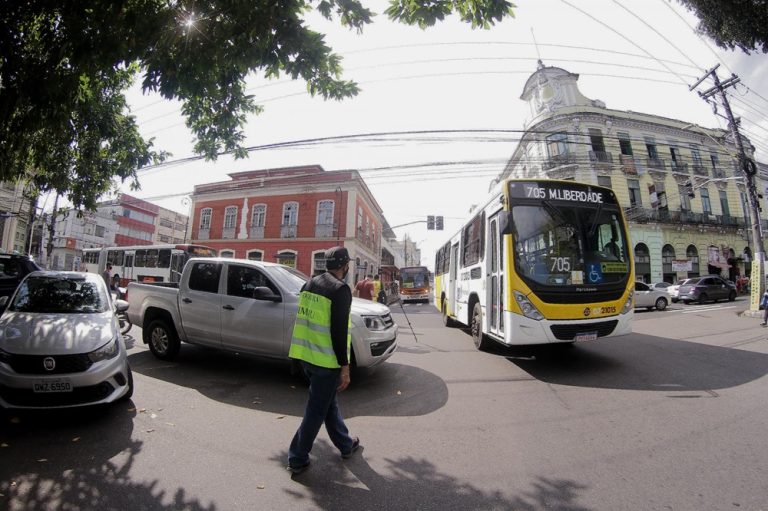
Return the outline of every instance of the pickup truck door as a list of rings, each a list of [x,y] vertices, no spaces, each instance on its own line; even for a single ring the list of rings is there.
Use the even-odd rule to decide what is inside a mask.
[[[226,271],[225,287],[222,297],[222,345],[227,348],[249,353],[282,358],[287,356],[290,341],[286,338],[284,325],[285,317],[285,305],[283,301],[273,301],[253,298],[255,288],[260,287],[267,287],[277,296],[281,296],[281,290],[264,271],[253,266],[226,263]]]
[[[221,346],[221,328],[222,296],[219,292],[223,263],[217,262],[197,262],[190,266],[187,281],[181,283],[178,296],[179,310],[183,329],[189,342],[217,347]]]

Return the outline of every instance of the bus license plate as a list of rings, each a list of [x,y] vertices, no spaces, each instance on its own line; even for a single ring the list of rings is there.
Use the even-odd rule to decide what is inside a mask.
[[[583,332],[585,333],[580,333],[575,336],[574,341],[578,342],[583,341],[592,341],[597,339],[598,337],[598,333],[596,332]]]
[[[33,384],[33,392],[38,393],[54,393],[69,392],[73,391],[70,379],[61,379],[50,379],[34,381]]]

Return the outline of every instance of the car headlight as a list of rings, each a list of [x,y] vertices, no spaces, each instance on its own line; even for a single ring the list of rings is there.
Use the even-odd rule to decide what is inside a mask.
[[[88,356],[91,362],[95,363],[102,360],[106,360],[115,357],[119,353],[118,343],[117,339],[113,339],[108,343],[101,347],[89,353]]]
[[[385,330],[386,326],[384,322],[381,317],[377,316],[363,316],[363,320],[366,327],[370,330]]]
[[[545,318],[530,301],[526,296],[518,291],[513,291],[514,295],[516,299],[517,303],[521,310],[524,315],[529,318],[539,321]]]
[[[633,306],[634,290],[630,290],[628,297],[622,309],[621,314],[625,314],[632,310],[633,310]]]

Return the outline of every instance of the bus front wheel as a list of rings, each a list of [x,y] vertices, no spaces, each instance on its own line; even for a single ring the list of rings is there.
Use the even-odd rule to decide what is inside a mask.
[[[490,344],[488,338],[484,335],[482,330],[483,320],[482,308],[479,302],[474,304],[471,322],[471,332],[474,343],[477,349],[483,351],[487,350]]]

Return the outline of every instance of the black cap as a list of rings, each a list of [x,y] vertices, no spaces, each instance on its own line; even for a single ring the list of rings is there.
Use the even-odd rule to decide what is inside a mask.
[[[347,249],[340,246],[329,248],[325,253],[326,265],[327,270],[333,270],[341,268],[349,262],[350,260],[349,254]]]

